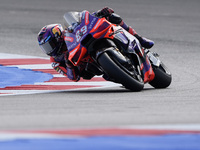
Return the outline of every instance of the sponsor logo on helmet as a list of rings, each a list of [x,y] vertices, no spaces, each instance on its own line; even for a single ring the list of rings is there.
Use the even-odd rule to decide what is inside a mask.
[[[58,25],[56,26],[52,29],[52,31],[54,35],[59,34],[57,35],[61,36],[61,32]]]

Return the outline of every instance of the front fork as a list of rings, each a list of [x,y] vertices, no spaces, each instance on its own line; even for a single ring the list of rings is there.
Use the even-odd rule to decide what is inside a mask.
[[[140,70],[142,73],[142,75],[144,83],[146,83],[152,81],[155,77],[154,71],[153,70],[152,65],[157,66],[161,65],[160,64],[160,60],[153,55],[149,50],[145,49],[141,49],[143,48],[139,49],[135,49],[135,51],[138,55],[140,59],[141,63],[140,61],[141,66],[140,64]]]
[[[147,49],[145,49],[145,52],[149,59],[152,65],[157,66],[155,67],[159,67],[161,63],[160,58],[159,60],[159,55],[157,53],[151,52]]]

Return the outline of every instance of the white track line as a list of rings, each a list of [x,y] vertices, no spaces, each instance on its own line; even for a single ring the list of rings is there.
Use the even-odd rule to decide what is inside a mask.
[[[48,57],[44,57],[32,56],[24,55],[14,54],[4,53],[0,53],[0,59],[15,59],[28,58],[37,58],[46,59],[50,59]]]
[[[112,82],[104,81],[100,81],[102,82],[38,82],[33,85],[67,85],[82,86],[105,86],[120,85]]]
[[[39,64],[35,65],[10,65],[5,67],[17,67],[21,69],[53,69],[51,66],[51,64]]]

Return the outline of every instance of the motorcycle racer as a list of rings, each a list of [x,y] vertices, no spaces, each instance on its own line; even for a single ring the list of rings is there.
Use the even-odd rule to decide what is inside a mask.
[[[58,72],[66,76],[71,80],[75,81],[79,81],[81,76],[85,79],[91,79],[93,76],[89,74],[84,73],[84,72],[81,67],[82,66],[77,67],[73,66],[73,64],[69,61],[68,60],[68,56],[69,54],[67,50],[67,47],[64,40],[64,32],[68,32],[67,30],[63,30],[61,24],[51,24],[42,28],[38,34],[38,42],[40,47],[43,51],[45,53],[50,56],[50,61],[53,68]],[[119,15],[115,14],[113,9],[108,7],[104,7],[104,8],[92,14],[97,17],[104,17],[111,23],[119,25],[126,30],[131,34],[136,37],[144,48],[151,48],[154,44],[154,42],[145,38],[144,38],[137,34],[135,30],[130,26],[127,25],[122,19]]]

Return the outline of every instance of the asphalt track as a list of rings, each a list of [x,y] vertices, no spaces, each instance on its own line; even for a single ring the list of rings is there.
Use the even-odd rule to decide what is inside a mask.
[[[31,129],[52,129],[89,128],[115,127],[120,126],[155,125],[175,125],[179,124],[190,125],[200,125],[200,73],[200,49],[199,51],[200,43],[200,0],[166,0],[111,0],[107,1],[87,0],[75,0],[71,1],[67,0],[34,0],[30,1],[26,0],[0,0],[0,53],[6,53],[19,54],[45,57],[38,47],[36,38],[39,31],[44,25],[52,23],[62,23],[62,16],[67,11],[75,10],[79,11],[84,10],[95,11],[107,5],[113,8],[115,12],[121,15],[127,23],[135,28],[138,33],[155,41],[155,45],[151,50],[159,53],[162,59],[169,68],[173,75],[173,80],[171,86],[166,89],[154,89],[147,84],[142,92],[130,92],[118,86],[113,88],[70,91],[65,91],[57,93],[10,96],[0,97],[0,130]]]

